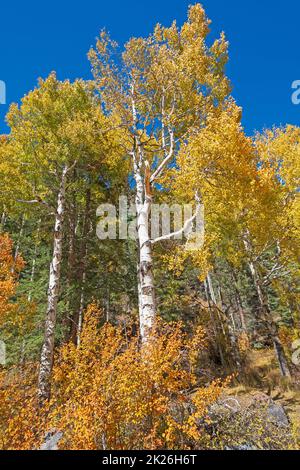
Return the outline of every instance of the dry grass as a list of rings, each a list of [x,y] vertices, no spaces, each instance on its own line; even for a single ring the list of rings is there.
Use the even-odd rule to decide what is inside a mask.
[[[267,395],[275,401],[283,406],[292,424],[299,433],[300,427],[300,390],[299,383],[282,378],[278,368],[273,350],[261,350],[260,351],[252,350],[247,354],[247,364],[243,376],[238,377],[236,381],[232,385],[228,391],[228,395],[239,397],[239,401],[243,400],[246,404],[257,392],[261,392]]]

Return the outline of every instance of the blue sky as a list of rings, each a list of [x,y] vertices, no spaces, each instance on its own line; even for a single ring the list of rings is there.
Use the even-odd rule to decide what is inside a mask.
[[[0,80],[6,81],[7,91],[7,105],[0,105],[0,132],[6,132],[4,117],[10,103],[16,101],[34,87],[39,76],[46,77],[52,70],[56,70],[59,79],[91,78],[89,65],[86,54],[90,46],[94,44],[95,38],[102,27],[106,27],[114,39],[122,44],[131,36],[147,35],[158,21],[167,26],[175,18],[180,24],[185,20],[187,8],[191,1],[181,0],[122,0],[99,1],[93,0],[78,1],[62,0],[41,1],[29,0],[23,2],[19,1],[1,2],[0,11],[1,22],[0,31]],[[300,0],[204,0],[202,2],[212,22],[212,38],[224,29],[230,44],[230,60],[227,71],[233,85],[233,94],[237,101],[243,108],[243,122],[248,134],[266,127],[288,123],[300,125],[300,106],[293,105],[291,99],[291,85],[294,80],[300,80],[300,49],[299,45],[300,15]]]

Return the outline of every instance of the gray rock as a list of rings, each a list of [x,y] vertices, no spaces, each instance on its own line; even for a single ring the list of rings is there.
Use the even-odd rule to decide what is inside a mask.
[[[230,447],[226,446],[225,449],[225,450],[234,451],[252,451],[259,450],[251,444],[245,444],[243,445]]]
[[[273,401],[271,401],[267,409],[267,413],[270,420],[273,423],[280,427],[289,427],[290,425],[289,420],[284,409],[281,405],[277,404]]]

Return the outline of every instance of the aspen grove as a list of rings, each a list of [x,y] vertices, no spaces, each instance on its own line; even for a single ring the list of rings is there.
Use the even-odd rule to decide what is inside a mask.
[[[54,72],[44,79],[17,104],[12,104],[7,115],[9,134],[0,136],[0,339],[3,346],[0,369],[0,449],[40,449],[54,439],[59,449],[244,449],[299,449],[300,437],[299,381],[300,307],[300,127],[290,126],[268,129],[249,137],[242,126],[242,110],[231,95],[232,86],[226,75],[229,47],[224,33],[212,41],[209,21],[201,4],[190,6],[185,24],[157,25],[147,38],[131,38],[121,49],[103,28],[88,55],[91,66],[91,80],[60,81]],[[284,426],[277,425],[271,407],[278,406],[286,417]],[[120,213],[120,197],[131,207],[125,226]],[[196,244],[197,228],[200,219],[203,231]],[[96,230],[100,219],[104,230],[104,237]],[[283,396],[282,402],[272,401],[277,392]],[[288,414],[284,400],[294,403]],[[238,403],[238,411],[232,412],[231,401]],[[169,229],[161,234],[168,221]]]

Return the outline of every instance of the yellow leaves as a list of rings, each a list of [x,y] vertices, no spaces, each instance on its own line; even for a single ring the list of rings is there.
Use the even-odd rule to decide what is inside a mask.
[[[209,28],[210,20],[207,19],[203,7],[199,3],[190,7],[188,13],[188,20],[182,28],[181,33],[184,40],[192,41],[197,39],[198,37],[205,38],[209,32]]]

